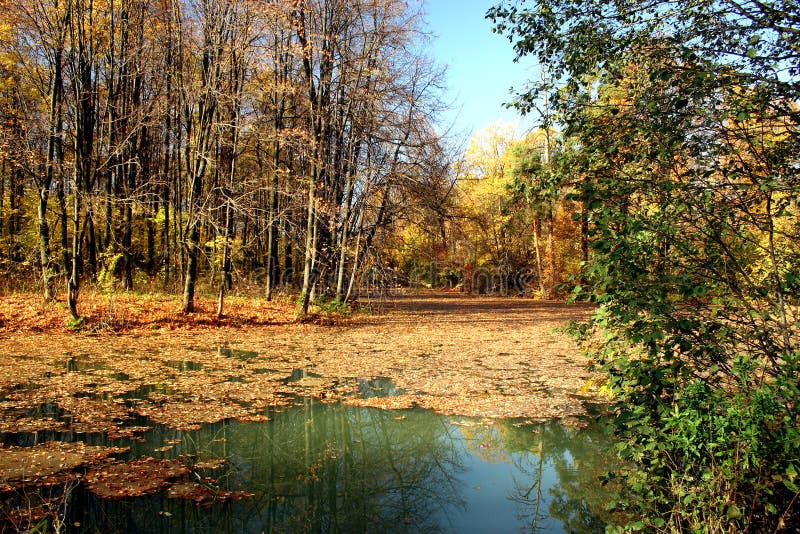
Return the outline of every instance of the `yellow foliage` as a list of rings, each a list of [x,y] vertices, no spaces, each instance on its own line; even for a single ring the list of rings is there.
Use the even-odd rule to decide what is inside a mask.
[[[517,138],[512,124],[502,121],[496,121],[475,132],[471,138],[464,155],[464,170],[474,177],[486,177],[490,175],[504,175],[504,156],[508,147]]]
[[[473,135],[458,168],[459,176],[457,191],[459,209],[465,221],[461,224],[462,237],[460,244],[463,250],[458,255],[474,266],[480,266],[493,261],[498,261],[509,244],[510,236],[505,235],[504,226],[509,222],[511,215],[506,208],[509,195],[508,188],[512,180],[511,172],[513,148],[521,142],[512,124],[504,122],[494,122],[479,130]]]

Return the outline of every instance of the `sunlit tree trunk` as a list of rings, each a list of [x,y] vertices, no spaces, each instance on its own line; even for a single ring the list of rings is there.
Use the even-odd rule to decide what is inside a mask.
[[[317,223],[316,218],[316,169],[311,168],[307,202],[305,244],[303,282],[301,293],[301,303],[296,318],[301,319],[305,318],[308,312],[314,280],[314,264],[316,257],[315,235]]]
[[[86,5],[83,0],[77,0],[72,11],[69,28],[72,51],[72,84],[75,102],[74,117],[74,154],[72,200],[72,229],[73,233],[70,271],[67,284],[67,300],[68,308],[74,320],[81,319],[77,307],[83,259],[81,242],[84,196],[92,182],[96,116],[96,79],[94,69],[94,43],[93,10],[91,4]]]
[[[311,160],[308,169],[308,187],[305,238],[304,265],[301,299],[296,316],[299,321],[307,316],[315,277],[314,266],[316,261],[317,251],[315,236],[318,224],[317,209],[317,188],[320,177],[323,158],[323,142],[322,135],[325,130],[323,99],[326,77],[330,75],[330,63],[331,59],[328,48],[331,37],[328,33],[328,6],[321,6],[324,13],[320,13],[319,32],[323,43],[321,52],[315,48],[315,44],[307,26],[308,18],[316,15],[309,10],[304,1],[295,14],[298,39],[303,51],[303,68],[305,76],[307,103],[309,107],[309,119],[312,138]],[[315,65],[314,53],[321,53],[320,66]]]
[[[272,78],[271,101],[273,117],[272,121],[273,133],[271,163],[271,181],[268,194],[269,213],[267,223],[267,280],[266,299],[271,300],[275,289],[281,280],[279,261],[279,243],[281,218],[279,212],[279,187],[282,168],[282,139],[285,126],[285,117],[291,96],[286,91],[291,86],[292,64],[293,58],[290,52],[293,34],[284,27],[282,13],[278,10],[271,21],[274,25],[272,61]]]
[[[554,228],[554,220],[553,207],[548,205],[547,224],[547,281],[545,298],[550,299],[554,298],[556,290],[556,285],[558,277],[555,247]]]
[[[245,57],[247,43],[235,43],[230,53],[230,57],[228,78],[229,82],[229,96],[232,100],[228,108],[229,114],[227,128],[229,132],[226,148],[227,157],[222,159],[227,165],[227,186],[222,188],[225,199],[225,214],[222,265],[222,272],[218,294],[217,316],[222,317],[225,292],[232,287],[231,243],[234,232],[234,213],[233,196],[236,188],[237,174],[237,166],[239,147],[241,103],[244,80],[246,73]],[[247,39],[247,26],[246,21],[239,21],[238,15],[234,9],[232,26],[237,26],[242,23],[240,27],[233,30],[245,34],[238,37]]]
[[[278,283],[279,275],[278,258],[278,198],[279,176],[278,170],[280,163],[280,141],[277,139],[273,141],[273,166],[271,184],[269,192],[269,213],[267,239],[267,284],[266,297],[268,301],[272,300],[273,291]]]
[[[55,172],[57,143],[61,134],[61,111],[63,88],[62,61],[63,57],[63,25],[59,31],[59,44],[54,52],[48,117],[49,129],[45,175],[40,185],[37,215],[38,221],[40,263],[42,271],[42,279],[45,299],[51,301],[54,297],[54,292],[50,253],[50,231],[47,219],[47,213],[50,191]],[[65,12],[64,19],[68,18],[69,11]],[[66,20],[61,21],[66,25]]]
[[[353,177],[349,172],[345,188],[344,196],[341,228],[339,244],[339,254],[337,276],[335,297],[338,301],[342,300],[343,296],[345,272],[345,266],[347,258],[348,234],[348,230],[350,214],[350,205],[352,201],[352,187]]]
[[[188,126],[189,137],[186,150],[186,161],[189,176],[188,217],[188,225],[186,233],[186,266],[182,308],[184,313],[191,313],[195,310],[194,301],[200,252],[201,200],[203,193],[203,182],[209,163],[213,158],[212,149],[214,124],[217,117],[218,99],[221,86],[220,76],[223,63],[223,53],[229,37],[230,14],[233,7],[231,3],[211,0],[203,0],[201,4],[202,12],[200,13],[203,38],[201,54],[201,86],[194,113],[190,113],[191,103],[184,98],[185,119]]]
[[[541,220],[538,216],[534,216],[533,221],[533,232],[534,248],[538,283],[540,295],[544,298],[546,294],[545,283],[545,275],[542,258],[540,238],[541,232]]]

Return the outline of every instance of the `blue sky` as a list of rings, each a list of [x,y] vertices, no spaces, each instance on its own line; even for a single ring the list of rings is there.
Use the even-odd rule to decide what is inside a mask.
[[[471,132],[497,120],[512,122],[520,121],[519,130],[523,131],[534,124],[533,117],[521,119],[515,110],[503,108],[503,103],[511,101],[510,87],[524,88],[526,80],[537,75],[531,60],[514,63],[514,53],[511,45],[505,37],[491,32],[491,21],[484,19],[486,11],[499,0],[425,0],[424,4],[428,28],[434,35],[432,54],[437,63],[448,66],[448,101],[452,102],[453,110],[443,116],[445,123],[454,122],[454,133],[462,133],[468,136]]]

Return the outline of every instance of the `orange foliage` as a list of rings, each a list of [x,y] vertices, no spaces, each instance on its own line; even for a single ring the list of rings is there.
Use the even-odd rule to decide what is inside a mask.
[[[226,315],[221,318],[216,317],[216,301],[210,297],[196,297],[196,312],[187,314],[181,312],[179,303],[174,296],[159,294],[145,294],[121,293],[110,296],[94,291],[81,292],[79,306],[84,318],[83,330],[131,334],[162,329],[185,331],[200,331],[210,328],[239,328],[293,323],[295,310],[293,304],[285,302],[270,302],[257,298],[231,298],[228,302]],[[65,332],[71,329],[66,325],[69,314],[63,301],[44,303],[40,295],[15,293],[0,298],[0,333],[27,332]]]

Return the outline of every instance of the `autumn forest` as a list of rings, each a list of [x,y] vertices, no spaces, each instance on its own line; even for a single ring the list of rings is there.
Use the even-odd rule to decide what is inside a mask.
[[[241,3],[99,3],[7,4],[3,29],[2,262],[13,284],[40,285],[48,300],[64,287],[73,319],[80,319],[79,296],[82,284],[98,284],[127,291],[158,287],[181,293],[183,312],[192,312],[196,285],[219,295],[219,314],[223,313],[223,295],[240,281],[256,284],[270,297],[277,287],[301,291],[300,316],[315,297],[346,302],[358,284],[392,284],[412,278],[436,285],[448,275],[471,278],[470,266],[506,273],[501,286],[523,291],[534,277],[513,280],[526,269],[547,272],[548,281],[536,290],[554,296],[556,283],[555,216],[551,205],[536,216],[518,206],[524,194],[508,195],[504,187],[515,164],[518,178],[553,139],[517,140],[513,131],[488,131],[474,140],[465,160],[460,161],[433,124],[442,107],[441,68],[426,55],[420,16],[397,1],[346,4],[324,3],[299,9],[291,2]],[[529,231],[535,223],[536,247],[515,237]],[[580,257],[567,253],[575,271]]]
[[[310,296],[313,285],[343,301],[360,266],[374,261],[379,242],[393,221],[434,211],[448,183],[444,150],[430,123],[437,108],[437,71],[421,51],[419,21],[396,1],[374,3],[324,4],[297,11],[292,3],[177,2],[16,4],[5,6],[3,114],[4,262],[8,271],[29,278],[32,265],[38,265],[46,297],[66,278],[70,311],[77,319],[80,284],[101,281],[128,290],[152,283],[182,290],[184,312],[191,312],[197,281],[219,287],[220,299],[233,280],[257,273],[268,295],[280,284],[298,285]]]
[[[74,531],[120,527],[126,502],[155,507],[144,530],[161,531],[173,515],[186,532],[200,528],[174,497],[205,507],[238,530],[345,531],[402,525],[417,531],[454,529],[472,497],[445,482],[466,469],[462,458],[514,465],[514,476],[533,481],[513,500],[524,523],[496,523],[528,532],[792,532],[800,527],[800,179],[800,7],[785,0],[499,1],[483,10],[489,29],[529,68],[528,83],[509,94],[507,105],[536,124],[526,130],[498,120],[466,135],[452,126],[446,64],[434,55],[426,3],[400,0],[0,0],[0,496],[0,529]],[[274,448],[247,480],[237,478],[267,435]],[[364,490],[377,471],[399,477],[385,488]],[[427,485],[452,489],[452,502],[425,495]],[[293,487],[263,484],[260,472],[270,472]],[[283,451],[280,436],[304,441]]]

